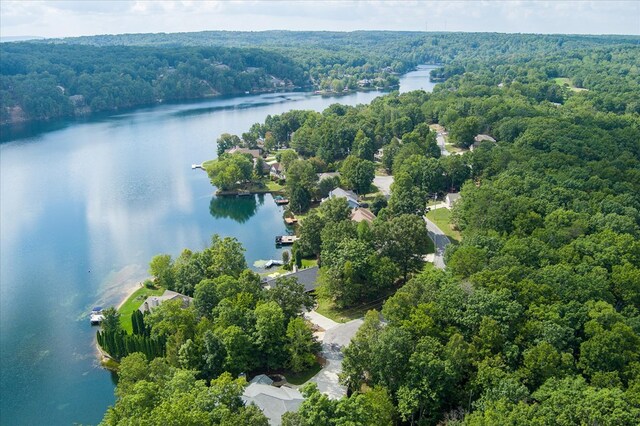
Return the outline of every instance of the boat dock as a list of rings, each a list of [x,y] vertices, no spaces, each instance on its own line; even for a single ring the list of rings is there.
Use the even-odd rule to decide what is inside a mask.
[[[298,220],[299,219],[295,218],[286,217],[284,220],[287,225],[292,225],[298,222]]]
[[[276,245],[291,245],[296,241],[298,240],[298,237],[294,235],[286,235],[282,236],[277,236],[275,237],[275,241]]]

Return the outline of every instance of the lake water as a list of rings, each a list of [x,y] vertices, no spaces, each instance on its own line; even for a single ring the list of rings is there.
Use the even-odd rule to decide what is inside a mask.
[[[98,365],[94,347],[95,329],[90,327],[86,315],[91,306],[117,304],[134,284],[145,278],[148,262],[154,254],[169,253],[176,257],[184,247],[199,251],[208,245],[212,233],[236,237],[245,246],[248,263],[282,256],[273,244],[274,236],[287,232],[282,220],[282,209],[276,206],[270,195],[241,199],[216,198],[204,171],[191,169],[191,164],[215,157],[215,139],[223,132],[239,134],[266,117],[293,109],[321,110],[336,102],[352,105],[371,102],[380,92],[365,92],[333,98],[301,93],[268,94],[152,107],[122,114],[3,130],[0,148],[0,423],[8,425],[98,424],[107,406],[114,402],[112,376]],[[434,85],[428,82],[429,66],[402,77],[400,91],[419,89],[431,90]]]

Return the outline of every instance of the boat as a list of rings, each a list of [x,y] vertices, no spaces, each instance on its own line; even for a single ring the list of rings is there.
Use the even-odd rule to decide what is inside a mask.
[[[192,164],[191,168],[194,169],[202,169],[204,170],[203,166],[200,164]]]
[[[297,241],[298,237],[294,235],[284,235],[282,236],[276,236],[275,238],[275,242],[277,246],[286,245],[291,245],[296,241]]]
[[[289,203],[289,200],[281,196],[276,196],[275,195],[274,200],[277,205],[285,205]]]
[[[90,324],[93,325],[100,325],[104,319],[105,317],[104,318],[102,307],[98,306],[93,308],[90,314]]]

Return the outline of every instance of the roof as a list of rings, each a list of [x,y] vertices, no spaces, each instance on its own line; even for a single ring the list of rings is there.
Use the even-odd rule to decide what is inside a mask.
[[[139,309],[141,312],[152,311],[156,307],[166,301],[171,300],[176,300],[181,299],[183,302],[183,307],[187,307],[191,304],[193,300],[191,297],[169,290],[165,290],[165,292],[160,296],[150,296],[140,305]]]
[[[461,194],[459,193],[448,193],[446,196],[447,199],[451,202],[453,202],[458,200],[461,198]]]
[[[290,411],[297,411],[304,399],[302,395],[298,390],[285,387],[276,387],[264,384],[256,383],[251,383],[244,391],[242,398],[246,405],[255,404],[265,415],[269,420],[270,425],[276,426],[281,424],[281,418],[284,413]]]
[[[339,172],[326,172],[324,173],[319,173],[317,174],[319,182],[320,181],[324,179],[327,179],[341,176]]]
[[[278,171],[283,171],[284,169],[284,168],[281,163],[277,162],[272,164],[271,163],[271,168]]]
[[[484,134],[479,134],[474,137],[474,141],[478,143],[484,141],[496,142],[496,140],[492,137],[488,135]]]
[[[271,287],[277,284],[277,278],[292,277],[297,279],[299,283],[304,285],[305,291],[306,292],[314,291],[317,286],[318,271],[319,267],[315,266],[310,268],[302,269],[298,270],[298,271],[282,275],[272,278],[268,278],[264,283]]]
[[[262,374],[255,376],[250,382],[250,383],[254,383],[263,384],[271,386],[274,382],[271,378],[264,374]]]
[[[253,157],[256,158],[261,156],[261,150],[259,149],[251,149],[235,146],[235,147],[225,150],[225,153],[232,154],[238,153],[245,154],[249,154]]]
[[[338,187],[329,192],[328,198],[346,198],[351,209],[359,207],[359,204],[357,200],[357,196],[354,192],[347,190],[341,189],[343,188]]]
[[[367,222],[371,223],[375,219],[375,215],[369,210],[365,208],[357,208],[352,212],[351,216],[351,220],[357,222],[367,221]]]

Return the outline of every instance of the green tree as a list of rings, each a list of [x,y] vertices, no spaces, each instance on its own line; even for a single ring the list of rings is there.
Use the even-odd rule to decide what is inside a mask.
[[[364,160],[351,154],[344,161],[341,168],[341,176],[348,187],[360,194],[365,194],[369,192],[371,184],[375,176],[375,167],[374,163],[368,160]]]
[[[289,368],[295,372],[300,372],[310,367],[316,363],[315,354],[321,347],[313,335],[313,331],[305,321],[301,318],[293,318],[288,323],[286,331],[286,336],[287,340],[285,345],[285,349],[288,354],[288,359],[287,363]]]

